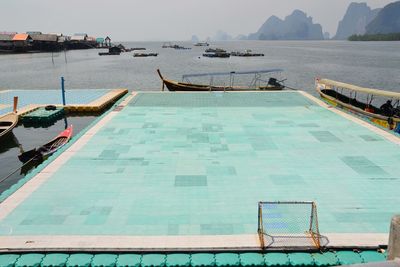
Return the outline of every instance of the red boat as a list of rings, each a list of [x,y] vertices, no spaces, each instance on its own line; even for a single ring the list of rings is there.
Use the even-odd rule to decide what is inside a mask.
[[[33,149],[29,151],[25,152],[18,156],[19,160],[24,163],[26,163],[30,161],[40,162],[46,159],[55,152],[66,144],[68,143],[72,136],[73,132],[73,126],[71,125],[52,140],[44,145],[38,148]]]

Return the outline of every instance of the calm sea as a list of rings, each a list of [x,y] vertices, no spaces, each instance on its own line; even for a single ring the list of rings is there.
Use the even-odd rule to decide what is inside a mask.
[[[285,69],[283,76],[287,78],[286,85],[314,93],[314,77],[323,77],[355,84],[400,92],[400,42],[362,42],[328,41],[236,41],[213,43],[211,46],[224,48],[228,51],[250,49],[255,52],[264,53],[266,57],[248,58],[211,59],[201,57],[205,47],[194,47],[190,50],[161,49],[162,43],[146,42],[124,43],[125,47],[145,47],[148,51],[160,53],[158,57],[134,58],[132,53],[124,53],[119,56],[98,56],[99,50],[84,50],[55,53],[0,55],[0,89],[55,89],[60,87],[60,77],[65,76],[67,90],[77,88],[127,88],[133,90],[160,90],[161,82],[155,71],[158,67],[167,78],[179,80],[183,74],[221,71],[225,72],[277,68]],[[13,135],[0,144],[0,179],[22,166],[17,157],[21,148],[27,150],[44,144],[64,129],[65,122],[62,120],[47,128],[26,128],[21,124],[13,130]],[[76,134],[96,118],[93,117],[69,117],[67,124],[74,124]],[[8,188],[22,177],[23,173],[17,169],[17,172],[0,185],[0,192]],[[191,48],[192,43],[178,43]]]
[[[213,59],[201,57],[205,47],[193,47],[191,43],[182,42],[178,44],[194,48],[186,50],[163,49],[161,42],[137,42],[123,43],[127,47],[145,47],[148,51],[160,53],[158,57],[138,58],[133,58],[132,53],[124,53],[119,56],[98,56],[99,50],[85,50],[54,53],[7,55],[0,55],[0,88],[22,88],[49,89],[60,88],[59,81],[61,76],[65,76],[67,88],[117,88],[121,87],[133,90],[160,90],[161,84],[155,69],[160,68],[164,75],[171,79],[180,80],[183,74],[222,71],[254,70],[258,69],[281,68],[285,70],[284,75],[287,85],[314,93],[314,77],[323,77],[364,86],[379,88],[389,90],[400,91],[400,42],[359,42],[337,41],[234,41],[212,43],[212,47],[221,47],[229,51],[249,49],[264,53],[266,57],[252,58],[244,58],[232,57],[228,59]]]

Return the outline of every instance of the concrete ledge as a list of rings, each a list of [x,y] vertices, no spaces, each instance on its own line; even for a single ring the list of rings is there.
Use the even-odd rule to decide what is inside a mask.
[[[247,235],[211,235],[189,236],[125,236],[121,235],[79,236],[58,235],[56,236],[0,236],[0,251],[88,251],[200,251],[205,250],[209,251],[240,250],[248,250],[261,251],[258,234],[249,234]],[[331,234],[326,234],[330,241],[326,248],[352,248],[374,249],[380,246],[387,244],[388,234],[361,234],[333,233]],[[287,246],[281,244],[269,246],[266,250],[283,250],[287,251],[310,250],[316,249],[310,246],[301,245],[295,246]]]

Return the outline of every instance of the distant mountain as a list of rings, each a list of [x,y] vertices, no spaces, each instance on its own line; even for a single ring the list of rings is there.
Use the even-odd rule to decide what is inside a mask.
[[[358,3],[353,2],[349,6],[343,18],[339,23],[337,32],[333,39],[340,40],[345,40],[350,36],[354,34],[361,35],[366,33],[366,28],[369,23],[375,18],[381,9],[372,9],[365,3]]]
[[[312,17],[307,17],[306,13],[299,10],[295,10],[292,14],[288,16],[283,20],[275,16],[271,16],[260,28],[257,32],[249,35],[248,39],[255,40],[323,40],[324,38],[322,31],[322,28],[320,24],[314,24]]]
[[[247,40],[247,36],[242,34],[240,34],[233,39],[235,40]]]
[[[196,43],[199,42],[199,38],[195,35],[192,35],[191,40],[192,43]]]
[[[212,41],[228,41],[233,39],[232,36],[221,30],[218,30],[214,36],[212,37],[211,38]]]
[[[400,1],[396,1],[398,2],[391,3],[385,6],[371,22],[367,25],[366,30],[366,34],[377,34],[400,33]]]

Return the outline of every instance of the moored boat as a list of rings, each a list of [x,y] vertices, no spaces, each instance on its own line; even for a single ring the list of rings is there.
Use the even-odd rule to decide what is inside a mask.
[[[228,52],[224,49],[220,48],[209,48],[204,51],[207,53],[226,53]]]
[[[49,142],[39,147],[23,153],[18,156],[19,160],[24,163],[26,163],[29,161],[36,161],[40,162],[46,159],[51,155],[68,143],[72,136],[73,132],[73,126],[71,125],[66,129],[59,134],[59,135]]]
[[[176,45],[173,45],[172,48],[174,48],[176,50],[189,50],[193,48]]]
[[[203,53],[203,57],[218,58],[229,58],[231,54],[226,51],[226,50],[219,48],[208,48],[207,50],[206,48],[204,55]]]
[[[17,125],[18,121],[18,115],[14,112],[13,112],[0,117],[0,139],[5,136],[12,131],[13,128]]]
[[[133,57],[157,57],[158,55],[158,53],[134,53]]]
[[[209,44],[208,42],[199,42],[193,45],[196,46],[207,46],[208,48]]]
[[[262,57],[265,55],[262,53],[257,53],[251,52],[253,51],[248,49],[243,52],[239,51],[235,51],[231,52],[231,56],[246,57]]]
[[[396,92],[367,88],[327,79],[316,79],[316,90],[325,101],[331,105],[345,110],[351,112],[387,129],[393,130],[398,133],[400,133],[400,93]],[[381,103],[373,104],[374,100],[376,102],[380,101]]]
[[[266,91],[272,91],[281,90],[286,87],[282,84],[284,80],[279,81],[275,78],[270,76],[267,83],[262,77],[262,74],[270,74],[282,72],[284,70],[280,69],[261,70],[253,71],[212,73],[196,74],[183,75],[182,80],[184,82],[179,82],[167,79],[163,77],[159,69],[156,69],[162,81],[162,91],[165,85],[169,91],[251,91],[255,90]],[[250,84],[246,86],[235,86],[234,83],[236,75],[255,75],[252,79]],[[226,86],[222,85],[213,85],[212,82],[215,76],[224,76],[229,77],[229,85]],[[210,85],[203,84],[199,84],[191,83],[189,79],[195,77],[210,77]]]

